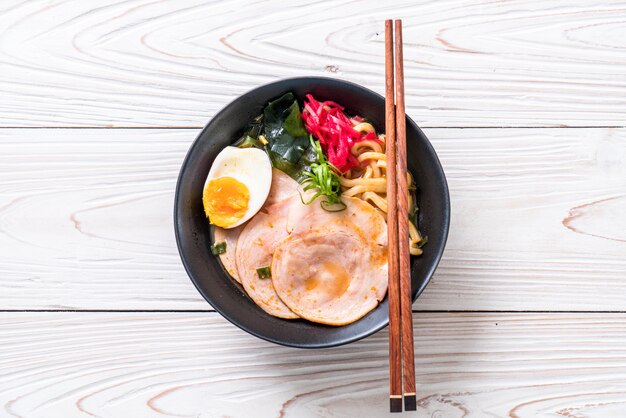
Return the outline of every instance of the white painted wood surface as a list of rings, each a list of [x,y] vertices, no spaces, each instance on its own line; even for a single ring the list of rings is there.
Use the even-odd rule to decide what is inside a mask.
[[[417,309],[452,310],[626,310],[626,129],[426,129],[445,167],[451,191],[452,225],[445,255],[433,282],[416,304]],[[180,262],[173,234],[172,211],[176,178],[182,159],[198,131],[189,129],[0,129],[0,169],[4,174],[0,186],[0,246],[12,249],[4,254],[0,264],[5,276],[0,283],[0,305],[7,309],[202,309],[208,308],[187,277]]]
[[[213,312],[188,312],[211,310],[190,283],[176,253],[172,222],[174,186],[183,157],[201,127],[223,106],[248,89],[280,78],[312,75],[342,78],[383,92],[383,18],[404,18],[408,114],[425,129],[440,157],[449,180],[452,202],[452,224],[446,252],[433,281],[415,305],[416,359],[420,418],[502,417],[619,418],[626,409],[626,29],[626,1],[557,0],[457,1],[184,1],[8,0],[0,2],[0,417],[40,418],[109,417],[289,418],[387,416],[387,331],[348,346],[326,350],[304,351],[275,346],[248,335]]]
[[[166,1],[40,1],[2,1],[0,16],[0,124],[6,126],[201,126],[230,100],[253,87],[280,78],[309,75],[326,75],[355,81],[383,93],[383,19],[402,16],[404,22],[408,112],[423,126],[624,126],[626,111],[626,30],[624,1],[567,0],[467,1],[302,1],[288,2],[172,0]]]
[[[286,348],[267,343],[238,330],[215,313],[5,313],[0,315],[0,416],[30,418],[200,417],[319,418],[387,417],[388,376],[387,331],[345,347],[310,351]],[[418,412],[406,416],[440,418],[512,417],[517,418],[554,417],[619,418],[626,407],[626,314],[414,314],[415,320]]]

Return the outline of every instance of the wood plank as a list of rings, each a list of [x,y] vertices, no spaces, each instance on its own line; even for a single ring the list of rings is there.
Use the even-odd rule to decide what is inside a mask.
[[[378,1],[327,1],[290,3],[243,0],[225,2],[132,0],[103,3],[66,1],[3,2],[0,17],[2,40],[0,47],[0,126],[201,126],[229,101],[255,86],[281,78],[297,76],[324,75],[354,81],[380,92],[384,92],[383,19],[401,16],[405,25],[407,98],[408,114],[425,126],[623,126],[626,107],[626,30],[622,20],[624,3],[589,0],[443,1],[400,1],[391,5]]]
[[[452,224],[447,249],[435,278],[414,307],[424,310],[626,310],[626,129],[426,129],[439,154],[449,180],[452,204]],[[0,306],[5,309],[209,309],[194,288],[182,268],[175,245],[172,218],[174,188],[180,164],[198,130],[154,129],[1,129],[0,134],[0,244]]]
[[[0,313],[0,416],[24,418],[131,417],[248,417],[253,409],[255,418],[386,416],[388,405],[387,330],[349,346],[318,350],[298,350],[273,345],[246,334],[214,313],[203,314],[75,313]],[[563,416],[567,417],[618,417],[626,406],[626,314],[415,314],[418,413],[419,417],[456,418]]]
[[[626,130],[564,129],[472,130],[426,130],[441,158],[451,190],[452,218],[447,251],[434,279],[415,306],[424,309],[499,310],[626,310],[626,216]]]
[[[72,309],[76,308],[91,309],[204,309],[209,308],[186,276],[176,249],[172,219],[174,191],[178,172],[187,149],[198,132],[194,130],[53,130],[36,130],[17,129],[0,131],[0,149],[7,154],[0,163],[1,246],[4,250],[1,265],[0,297],[4,309]]]

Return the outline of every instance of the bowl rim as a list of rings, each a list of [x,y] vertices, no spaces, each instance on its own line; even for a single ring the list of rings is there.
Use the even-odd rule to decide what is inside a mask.
[[[388,326],[388,317],[379,324],[365,331],[339,339],[331,343],[292,343],[266,336],[243,324],[236,322],[217,304],[212,303],[197,282],[185,257],[183,251],[178,223],[179,215],[178,204],[181,192],[182,182],[182,175],[194,151],[200,144],[201,139],[212,123],[217,118],[244,96],[248,95],[260,89],[287,82],[305,82],[312,84],[319,80],[326,82],[344,84],[360,90],[364,90],[384,101],[384,97],[378,93],[366,87],[354,82],[332,77],[314,76],[302,76],[277,79],[265,84],[258,85],[240,94],[225,105],[208,120],[189,147],[179,170],[175,189],[173,215],[175,237],[178,253],[186,273],[196,289],[212,309],[234,325],[252,335],[269,342],[288,347],[311,349],[335,347],[355,342],[374,334]],[[412,291],[413,295],[412,300],[414,303],[430,282],[435,271],[439,265],[444,253],[449,233],[451,213],[451,207],[449,189],[446,176],[437,153],[428,138],[422,131],[418,124],[407,114],[406,116],[407,124],[421,134],[426,140],[424,145],[428,148],[435,162],[436,174],[441,180],[444,212],[441,248],[437,253],[432,263],[427,270],[422,285]]]

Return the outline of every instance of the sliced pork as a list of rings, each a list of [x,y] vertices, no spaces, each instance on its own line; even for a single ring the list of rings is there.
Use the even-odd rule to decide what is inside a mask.
[[[293,179],[282,171],[272,167],[272,182],[269,194],[264,206],[268,206],[298,194],[299,184]]]
[[[237,270],[235,259],[235,252],[238,239],[240,234],[244,227],[243,225],[230,229],[226,229],[218,227],[215,227],[214,232],[214,243],[226,242],[226,251],[219,256],[224,268],[237,282],[241,283]]]
[[[314,201],[310,205],[294,204],[288,214],[287,227],[288,232],[299,235],[315,231],[321,226],[327,224],[350,228],[353,233],[357,234],[366,241],[375,243],[382,246],[387,246],[387,228],[384,215],[363,200],[352,197],[342,197],[342,201],[346,204],[346,209],[338,212],[329,212],[320,207],[319,201]]]
[[[277,248],[274,254],[272,265],[272,280],[277,293],[289,308],[298,315],[310,321],[337,326],[351,323],[362,317],[378,305],[379,301],[383,299],[387,289],[387,248],[370,241],[365,241],[359,234],[348,228],[340,230],[329,224],[319,226],[315,231],[300,235],[292,235]]]
[[[287,216],[293,202],[297,201],[300,205],[299,196],[295,196],[266,207],[247,223],[238,239],[235,254],[235,259],[238,273],[242,284],[248,294],[256,304],[268,313],[275,316],[288,319],[299,318],[283,302],[277,295],[271,278],[260,278],[257,269],[268,267],[272,264],[272,257],[276,248],[288,235],[286,228]]]

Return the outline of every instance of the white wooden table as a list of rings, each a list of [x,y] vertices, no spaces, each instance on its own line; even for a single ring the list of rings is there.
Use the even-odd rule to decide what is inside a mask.
[[[200,297],[184,272],[174,242],[172,219],[174,185],[183,156],[202,126],[225,104],[256,85],[291,76],[322,75],[349,80],[383,92],[383,20],[391,16],[404,18],[408,114],[423,127],[441,158],[451,188],[452,222],[446,253],[433,281],[414,307],[418,393],[418,417],[446,418],[469,417],[624,417],[626,409],[626,1],[565,0],[483,1],[318,1],[314,2],[202,1],[22,1],[2,0],[0,8],[0,417],[212,417],[379,417],[387,415],[388,372],[386,331],[345,347],[308,351],[279,347],[250,336],[227,322]]]

